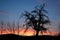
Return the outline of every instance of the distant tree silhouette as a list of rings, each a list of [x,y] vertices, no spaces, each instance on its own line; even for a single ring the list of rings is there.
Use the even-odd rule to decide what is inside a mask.
[[[8,28],[7,30],[11,32],[12,30],[10,22],[8,20],[7,24]]]
[[[1,21],[1,30],[0,28],[1,32],[2,35],[3,31],[3,29],[4,25],[3,27],[4,23],[5,22]]]
[[[17,32],[19,35],[19,30],[20,26],[19,25],[19,20],[17,23],[17,27],[18,31],[17,29],[18,32]]]
[[[39,31],[41,31],[42,34],[42,31],[46,31],[48,29],[44,27],[44,25],[50,23],[50,21],[47,15],[45,13],[48,13],[44,8],[45,7],[45,4],[42,5],[40,6],[35,7],[35,9],[32,11],[31,12],[25,11],[25,13],[23,15],[27,19],[25,20],[27,26],[26,26],[27,27],[26,30],[30,27],[32,27],[36,31],[36,36],[38,36]],[[46,12],[44,13],[44,12]],[[26,31],[25,32],[26,32]]]
[[[59,28],[59,37],[60,35],[60,21],[58,26]]]
[[[60,21],[59,23],[59,30],[60,28]]]
[[[15,21],[13,21],[12,24],[12,32],[15,33]]]

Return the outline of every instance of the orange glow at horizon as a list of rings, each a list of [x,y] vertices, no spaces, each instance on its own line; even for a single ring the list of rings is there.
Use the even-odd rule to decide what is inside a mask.
[[[25,29],[24,28],[19,30],[19,34],[18,33],[18,31],[16,29],[14,33],[11,31],[7,31],[9,30],[3,31],[2,35],[3,34],[15,34],[19,35],[26,36],[31,36],[36,35],[36,31],[31,28],[29,28],[24,34]],[[46,31],[46,33],[43,32],[43,35],[49,35],[54,36],[58,34],[58,32],[53,32],[52,30],[50,34],[49,31]],[[42,35],[40,31],[39,34],[40,35]],[[0,33],[1,35],[1,30]]]

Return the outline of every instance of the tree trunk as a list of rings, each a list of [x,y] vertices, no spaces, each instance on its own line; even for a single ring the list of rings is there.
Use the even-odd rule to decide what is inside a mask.
[[[36,32],[36,36],[38,36],[39,35],[39,31],[37,30]]]

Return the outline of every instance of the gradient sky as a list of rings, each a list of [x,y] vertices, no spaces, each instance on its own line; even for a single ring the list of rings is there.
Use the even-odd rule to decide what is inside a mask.
[[[16,22],[18,20],[21,13],[25,11],[25,10],[30,11],[37,5],[41,5],[42,3],[46,3],[47,4],[45,9],[48,11],[48,15],[50,19],[50,20],[54,22],[53,24],[58,25],[58,23],[60,19],[60,0],[0,0],[0,23],[3,19],[4,22],[10,21],[11,22],[15,20]],[[24,20],[22,18],[20,23]],[[57,30],[56,28],[58,27],[54,28]],[[57,21],[58,21],[58,22],[57,23]],[[54,26],[53,25],[53,27],[54,27]]]

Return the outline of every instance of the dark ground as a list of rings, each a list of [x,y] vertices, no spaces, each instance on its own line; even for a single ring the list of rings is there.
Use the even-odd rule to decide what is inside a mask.
[[[46,35],[42,36],[37,36],[39,37],[35,36],[22,36],[11,34],[8,34],[4,35],[0,35],[0,40],[60,40],[58,38],[60,37],[58,36],[44,36]]]

